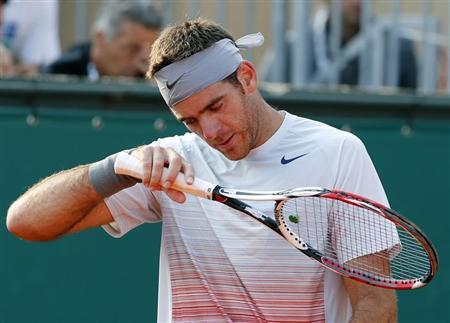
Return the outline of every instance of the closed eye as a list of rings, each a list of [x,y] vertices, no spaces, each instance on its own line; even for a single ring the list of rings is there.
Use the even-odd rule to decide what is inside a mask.
[[[216,111],[220,109],[223,105],[222,100],[209,107],[209,110],[212,111]]]
[[[202,109],[199,113],[200,114],[204,113],[206,111],[216,112],[217,111],[223,106],[223,101],[224,95],[222,95],[214,99]],[[183,122],[186,126],[190,126],[196,123],[197,119],[196,118],[186,117],[187,118],[183,118],[177,119],[181,122]]]

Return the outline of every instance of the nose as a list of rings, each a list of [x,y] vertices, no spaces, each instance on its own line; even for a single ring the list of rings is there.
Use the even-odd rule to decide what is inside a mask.
[[[205,117],[207,118],[203,118],[200,120],[200,124],[203,136],[205,139],[210,141],[216,139],[220,133],[221,125],[219,121],[212,117]]]

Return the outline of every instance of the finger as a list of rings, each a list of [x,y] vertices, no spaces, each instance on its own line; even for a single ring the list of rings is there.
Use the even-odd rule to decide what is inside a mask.
[[[162,179],[163,181],[162,183],[164,188],[169,188],[173,183],[176,179],[181,170],[183,160],[181,156],[172,149],[170,147],[166,150],[168,162],[168,166],[166,174],[166,176]]]
[[[161,179],[166,158],[166,153],[164,148],[160,147],[153,147],[153,156],[150,181],[149,186],[149,187],[153,189],[157,189],[160,188],[161,184]]]
[[[165,190],[165,192],[169,198],[176,202],[180,203],[184,203],[186,199],[186,197],[184,193],[175,190],[167,189],[169,190]]]
[[[184,174],[184,177],[187,184],[191,184],[194,182],[195,174],[194,168],[187,162],[183,160],[181,169]]]
[[[152,171],[153,163],[153,147],[149,146],[144,146],[146,147],[139,148],[133,152],[132,151],[132,155],[134,155],[139,159],[140,159],[142,164],[143,170],[142,183],[149,188]]]

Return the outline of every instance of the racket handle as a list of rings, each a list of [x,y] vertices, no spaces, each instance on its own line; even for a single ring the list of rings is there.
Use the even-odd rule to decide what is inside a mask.
[[[179,173],[175,181],[170,188],[179,191],[189,194],[208,199],[212,199],[212,195],[215,185],[199,178],[195,178],[193,184],[186,184],[183,173]],[[132,156],[125,152],[120,152],[117,156],[114,166],[115,174],[126,175],[133,177],[137,179],[142,179],[143,174],[143,170],[142,163],[136,158]],[[164,167],[163,174],[163,179],[167,174],[168,170]]]

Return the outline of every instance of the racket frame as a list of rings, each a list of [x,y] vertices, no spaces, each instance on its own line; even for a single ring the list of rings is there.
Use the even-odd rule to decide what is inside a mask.
[[[361,196],[339,190],[330,190],[324,189],[316,194],[316,197],[338,200],[375,212],[389,221],[399,226],[409,233],[424,249],[430,261],[430,269],[427,274],[420,278],[405,280],[388,279],[385,277],[365,273],[356,269],[351,269],[328,258],[319,251],[313,248],[293,231],[290,228],[282,213],[283,204],[287,202],[289,197],[276,204],[275,211],[276,220],[283,236],[295,247],[301,251],[306,255],[316,260],[329,269],[341,275],[367,284],[390,289],[401,290],[414,289],[422,287],[429,283],[433,279],[437,272],[438,268],[438,258],[437,253],[429,238],[411,221],[402,216],[393,210],[379,203]]]

